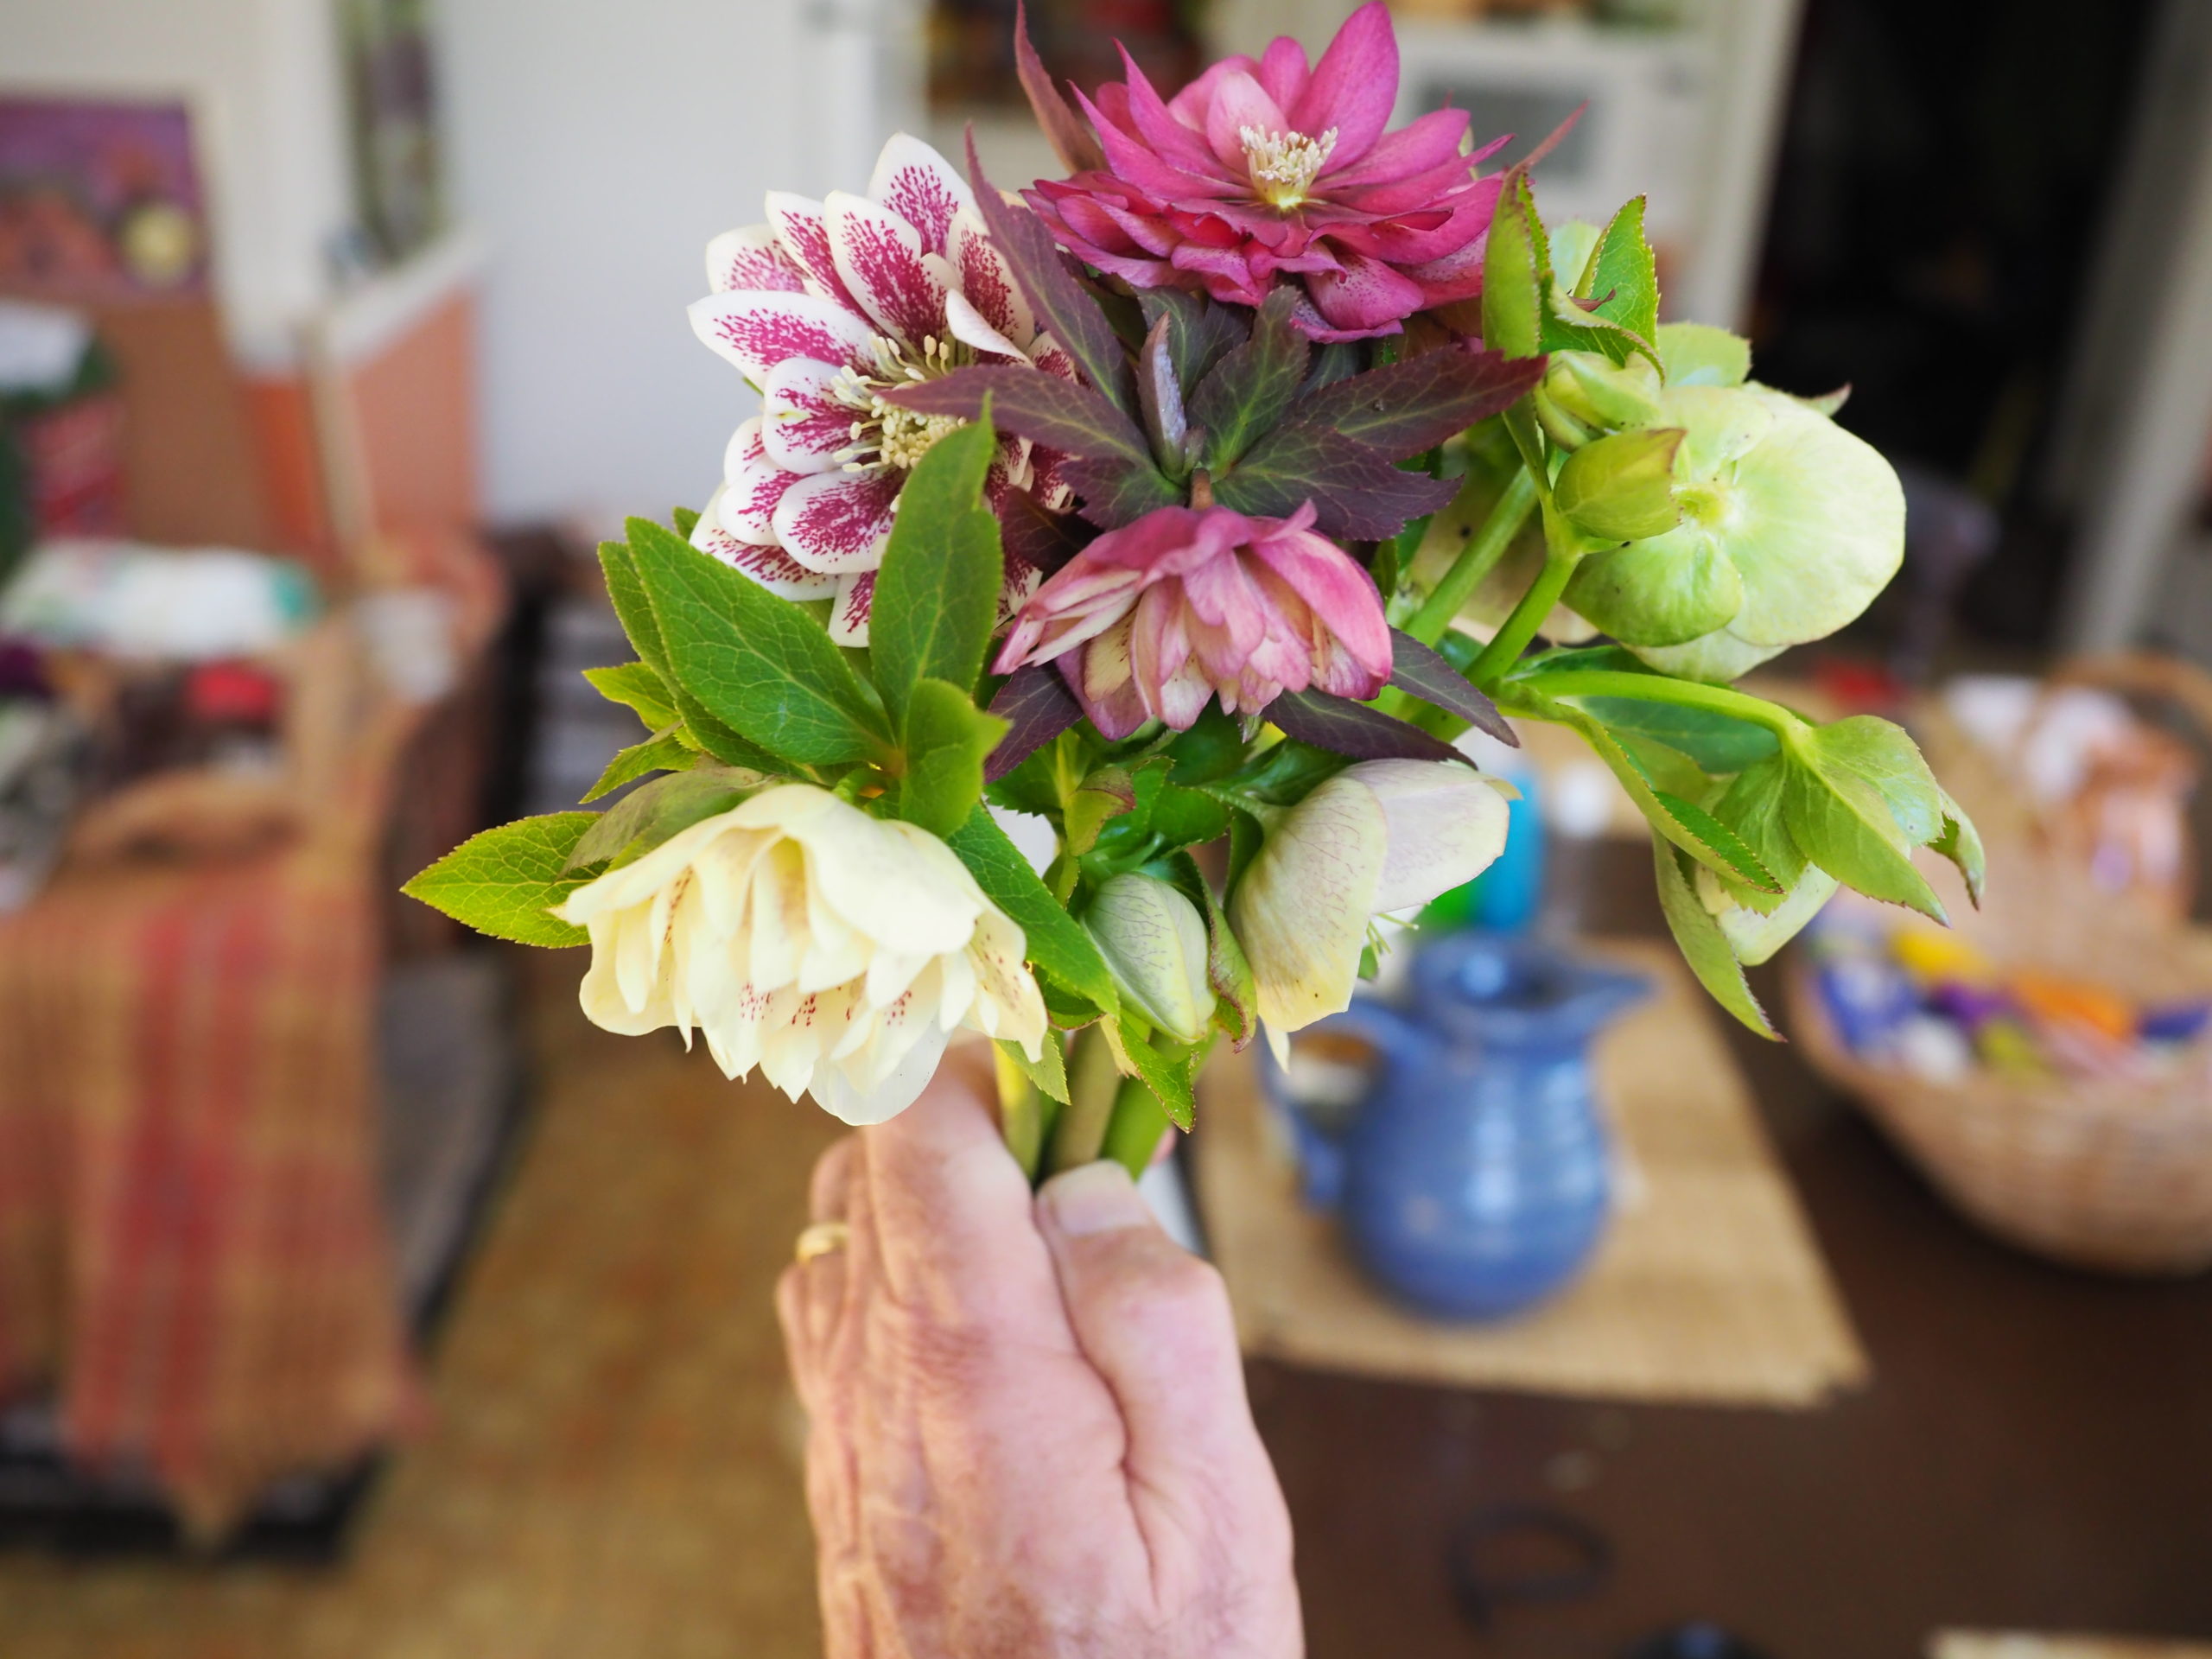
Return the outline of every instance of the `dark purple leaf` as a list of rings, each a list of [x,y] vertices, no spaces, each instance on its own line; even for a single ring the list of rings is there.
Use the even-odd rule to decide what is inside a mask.
[[[1135,405],[1125,353],[1104,314],[1062,259],[1059,250],[1042,221],[1027,207],[1008,203],[986,177],[977,157],[971,130],[968,141],[969,169],[975,200],[996,247],[1043,327],[1069,353],[1092,385],[1126,415],[1134,415]]]
[[[1361,372],[1361,359],[1359,347],[1352,342],[1327,342],[1319,346],[1313,353],[1310,367],[1299,395],[1306,397]]]
[[[1081,499],[1080,516],[1104,530],[1123,527],[1160,506],[1185,505],[1185,494],[1148,461],[1135,465],[1124,461],[1077,459],[1063,462],[1058,474]]]
[[[916,412],[979,418],[986,396],[991,399],[991,418],[997,428],[1071,455],[1096,461],[1150,463],[1152,457],[1141,432],[1122,412],[1097,393],[1041,370],[1014,365],[981,365],[960,369],[941,378],[906,386],[887,395],[887,401]]]
[[[1297,422],[1274,429],[1236,467],[1212,480],[1215,499],[1222,505],[1249,514],[1285,518],[1309,499],[1316,508],[1316,529],[1338,540],[1378,540],[1392,535],[1416,518],[1440,511],[1456,497],[1460,480],[1434,479],[1396,468],[1376,452],[1327,429]]]
[[[1107,164],[1102,148],[1075,111],[1058,90],[1033,47],[1026,26],[1026,7],[1018,0],[1014,45],[1018,75],[1039,126],[1061,162],[1072,173],[1103,168]]]
[[[983,775],[987,784],[999,781],[1036,750],[1082,718],[1082,709],[1056,667],[1033,664],[1019,670],[1003,683],[989,705],[988,712],[1009,721],[1010,728],[986,759]]]
[[[1205,428],[1210,435],[1206,466],[1223,470],[1233,465],[1284,417],[1304,377],[1310,352],[1309,343],[1291,321],[1301,289],[1286,284],[1273,290],[1258,312],[1249,340],[1228,352],[1194,391],[1190,400],[1191,418]]]
[[[1491,700],[1479,691],[1437,651],[1408,633],[1392,629],[1393,669],[1389,684],[1467,721],[1472,725],[1506,744],[1519,747],[1519,739]]]
[[[1168,321],[1167,346],[1180,385],[1188,389],[1197,386],[1228,352],[1245,341],[1250,330],[1236,309],[1174,288],[1141,290],[1137,298],[1147,327],[1155,327],[1163,317]]]
[[[1147,432],[1152,442],[1154,454],[1164,466],[1180,460],[1185,449],[1190,426],[1167,344],[1170,321],[1164,317],[1154,324],[1137,360],[1138,395]]]
[[[1306,395],[1294,407],[1295,418],[1305,423],[1329,428],[1394,461],[1421,453],[1510,405],[1541,380],[1548,362],[1543,357],[1514,359],[1462,341],[1337,382]]]
[[[1072,514],[1047,512],[1029,491],[1008,490],[995,509],[1000,520],[1004,557],[1009,568],[1020,563],[1040,570],[1048,575],[1058,570],[1090,537],[1090,532]]]
[[[1402,758],[1473,763],[1450,745],[1426,731],[1368,706],[1319,691],[1286,692],[1265,707],[1264,717],[1290,737],[1314,747],[1358,760]]]

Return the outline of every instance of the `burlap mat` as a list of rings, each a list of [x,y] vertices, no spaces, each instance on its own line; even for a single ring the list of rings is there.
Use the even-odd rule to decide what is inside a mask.
[[[1224,1055],[1206,1076],[1196,1152],[1201,1204],[1212,1255],[1229,1282],[1246,1352],[1316,1367],[1430,1382],[1602,1397],[1802,1408],[1867,1378],[1869,1368],[1795,1198],[1756,1121],[1746,1086],[1698,988],[1668,947],[1611,942],[1601,951],[1652,977],[1656,995],[1601,1038],[1597,1065],[1622,1158],[1619,1208],[1588,1273],[1558,1299],[1514,1321],[1465,1326],[1427,1321],[1397,1308],[1368,1286],[1339,1246],[1334,1221],[1301,1205],[1285,1132],[1258,1094],[1255,1054]]]
[[[1938,1633],[1929,1648],[1929,1659],[2212,1659],[2212,1648],[2202,1644],[2077,1636],[2045,1636],[2019,1633],[1947,1631]]]

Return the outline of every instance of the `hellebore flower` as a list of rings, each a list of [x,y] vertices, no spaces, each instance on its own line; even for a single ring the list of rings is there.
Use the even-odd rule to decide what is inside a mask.
[[[1179,1043],[1198,1043],[1205,1035],[1217,1001],[1208,976],[1209,938],[1205,921],[1192,901],[1165,880],[1139,873],[1126,873],[1109,879],[1100,888],[1082,919],[1123,993],[1146,1018]]]
[[[992,670],[995,674],[1055,659],[1095,727],[1110,741],[1127,736],[1152,717],[1186,730],[1217,693],[1225,713],[1258,712],[1282,692],[1312,687],[1359,701],[1376,696],[1392,673],[1392,647],[1380,597],[1371,578],[1350,556],[1310,529],[1315,512],[1307,502],[1286,519],[1249,518],[1224,507],[1162,507],[1094,541],[1041,586],[1019,613]]]
[[[885,145],[866,198],[833,192],[823,203],[777,192],[767,197],[768,224],[725,232],[708,245],[710,295],[690,308],[694,331],[763,394],[763,413],[740,426],[724,455],[724,482],[700,518],[693,543],[786,598],[836,597],[830,628],[840,644],[864,645],[874,582],[906,476],[935,442],[965,422],[896,409],[883,394],[976,363],[1028,364],[1074,380],[1073,361],[1043,332],[976,211],[968,183],[928,145],[901,133]],[[1021,489],[1052,503],[1065,494],[1052,478],[1052,456],[1009,440],[995,459],[987,488],[995,503]],[[1010,557],[1003,605],[1009,613],[1031,592],[1042,572]]]
[[[1273,1034],[1290,1033],[1349,1006],[1372,916],[1421,905],[1479,874],[1504,847],[1509,815],[1506,801],[1484,777],[1454,762],[1385,759],[1362,762],[1321,783],[1273,828],[1230,898],[1230,919],[1255,977],[1257,1012]]]
[[[575,890],[555,913],[588,930],[594,956],[580,991],[584,1013],[597,1025],[621,1034],[698,1027],[718,1065],[734,1080],[757,1066],[791,1098],[805,1092],[848,1123],[878,1122],[906,1109],[930,1080],[951,1030],[966,1026],[1039,1055],[1046,1025],[1040,992],[1025,963],[1023,931],[986,898],[944,842],[908,823],[875,819],[821,788],[795,783],[772,787]]]
[[[1903,558],[1904,502],[1897,476],[1877,451],[1799,398],[1754,384],[1672,384],[1657,395],[1652,424],[1684,430],[1674,466],[1674,496],[1682,517],[1673,530],[1586,556],[1563,594],[1566,605],[1664,673],[1705,681],[1728,681],[1792,645],[1827,637],[1859,615],[1894,575]]]
[[[1484,245],[1503,177],[1476,178],[1476,165],[1506,141],[1466,154],[1467,112],[1440,110],[1386,136],[1399,79],[1398,48],[1385,7],[1376,0],[1352,14],[1315,65],[1293,39],[1277,37],[1260,60],[1237,55],[1215,65],[1170,100],[1163,100],[1124,51],[1128,77],[1081,101],[1103,148],[1107,168],[1039,184],[1027,197],[1065,247],[1103,271],[1143,289],[1173,285],[1202,290],[1224,302],[1257,307],[1281,274],[1304,284],[1298,326],[1316,340],[1344,340],[1396,333],[1413,312],[1480,294]]]

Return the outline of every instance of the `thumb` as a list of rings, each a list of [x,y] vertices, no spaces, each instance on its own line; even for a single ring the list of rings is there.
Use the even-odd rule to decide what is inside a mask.
[[[1247,1402],[1234,1323],[1224,1285],[1214,1268],[1178,1246],[1160,1228],[1123,1166],[1102,1160],[1059,1175],[1043,1185],[1038,1198],[1038,1224],[1051,1252],[1069,1320],[1084,1355],[1116,1400],[1127,1427],[1130,1471],[1141,1484],[1170,1489],[1194,1478],[1206,1488],[1236,1487],[1253,1478],[1273,1481]]]

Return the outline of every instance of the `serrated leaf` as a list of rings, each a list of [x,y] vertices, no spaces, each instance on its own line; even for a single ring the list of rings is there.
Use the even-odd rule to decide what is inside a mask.
[[[1440,652],[1401,630],[1390,630],[1394,661],[1389,684],[1458,716],[1503,742],[1519,747],[1520,739],[1492,701],[1480,692]]]
[[[1319,748],[1359,760],[1406,758],[1473,764],[1448,743],[1421,728],[1362,703],[1310,690],[1281,694],[1266,707],[1262,716],[1291,737]]]
[[[1785,893],[1785,886],[1756,855],[1735,832],[1695,804],[1665,790],[1654,790],[1655,797],[1674,818],[1713,853],[1737,882],[1745,887],[1779,896]]]
[[[1039,1058],[1033,1062],[1019,1044],[1000,1040],[994,1046],[1024,1077],[1046,1096],[1064,1105],[1069,1103],[1069,1090],[1065,1056],[1058,1032],[1048,1030],[1040,1046]]]
[[[648,663],[641,661],[622,665],[582,670],[584,678],[606,699],[635,712],[650,732],[658,732],[681,719],[677,706],[659,673]]]
[[[1754,764],[1737,777],[1713,806],[1713,816],[1734,830],[1761,863],[1787,891],[1781,896],[1731,885],[1730,891],[1738,902],[1763,914],[1771,914],[1797,886],[1807,867],[1806,856],[1787,829],[1783,796],[1788,763],[1777,752]]]
[[[1007,722],[1007,730],[985,763],[985,782],[995,783],[1007,776],[1030,755],[1082,719],[1082,709],[1057,668],[1048,665],[1031,665],[1017,671],[1002,683],[989,704],[989,712]]]
[[[1216,472],[1224,471],[1236,463],[1260,437],[1274,429],[1286,415],[1306,373],[1310,345],[1292,320],[1300,289],[1285,283],[1270,293],[1257,312],[1249,339],[1226,353],[1193,391],[1190,400],[1190,416],[1209,435],[1204,465]]]
[[[1141,290],[1138,298],[1147,330],[1164,320],[1168,323],[1166,346],[1181,386],[1196,388],[1226,353],[1244,341],[1249,332],[1237,308],[1217,303],[1206,297],[1169,287]]]
[[[1986,854],[1976,828],[1947,791],[1942,794],[1943,820],[1941,833],[1930,844],[1934,850],[1954,864],[1963,877],[1971,904],[1980,908],[1986,876]]]
[[[598,816],[570,855],[571,869],[597,863],[620,867],[694,824],[734,806],[770,779],[760,772],[708,765],[651,780]]]
[[[1649,343],[1657,340],[1659,295],[1655,258],[1643,232],[1645,199],[1639,195],[1623,206],[1607,226],[1575,291],[1580,297],[1599,301],[1596,313]]]
[[[1776,753],[1779,742],[1771,730],[1732,716],[1705,709],[1624,697],[1590,697],[1580,699],[1582,706],[1617,733],[1635,733],[1684,753],[1707,772],[1719,775],[1739,772]]]
[[[907,478],[876,582],[871,610],[870,663],[877,687],[893,721],[903,718],[910,689],[926,677],[949,683],[966,699],[980,676],[997,612],[1004,571],[997,519],[982,503],[981,493],[998,441],[989,424],[978,423],[953,433],[936,443]]]
[[[702,515],[697,510],[680,505],[672,509],[671,518],[676,534],[688,541],[691,537]]]
[[[978,420],[988,402],[992,423],[1001,431],[1033,441],[1067,455],[1096,461],[1150,465],[1154,458],[1136,425],[1097,392],[1032,366],[1011,365],[978,365],[887,394],[886,401],[916,412]],[[903,490],[899,512],[906,511]]]
[[[1698,897],[1676,848],[1656,835],[1653,840],[1656,881],[1661,906],[1685,962],[1713,999],[1752,1032],[1770,1040],[1783,1040],[1748,985],[1743,969],[1719,925]]]
[[[490,936],[527,944],[559,948],[588,942],[587,930],[555,918],[549,911],[591,879],[595,871],[568,869],[569,856],[599,816],[585,812],[569,812],[525,819],[480,833],[405,883],[402,893]]]
[[[1900,833],[1912,844],[1929,844],[1942,832],[1946,797],[1910,736],[1893,722],[1872,715],[1853,715],[1811,730],[1802,747],[1824,772],[1847,770],[1871,784],[1887,803]]]
[[[1279,426],[1258,442],[1236,467],[1212,480],[1217,502],[1254,516],[1286,517],[1310,499],[1316,509],[1315,529],[1337,540],[1377,540],[1391,536],[1416,518],[1440,511],[1455,499],[1460,486],[1458,480],[1437,480],[1395,467],[1375,452],[1325,429],[1295,420]]]
[[[1330,429],[1395,461],[1430,449],[1510,405],[1541,380],[1546,365],[1542,359],[1511,358],[1463,340],[1444,347],[1340,380],[1300,398],[1294,407],[1297,419]]]
[[[1085,777],[1066,801],[1062,816],[1068,851],[1079,856],[1092,850],[1107,823],[1114,818],[1135,812],[1139,805],[1138,775],[1121,766],[1098,767]],[[1157,789],[1158,779],[1153,779],[1150,787]]]
[[[1122,348],[1103,310],[1065,265],[1049,231],[1030,209],[1007,202],[983,174],[971,133],[967,146],[968,168],[976,205],[990,233],[990,239],[1045,331],[1067,351],[1090,385],[1126,415],[1135,416],[1134,393]]]
[[[1058,474],[1079,499],[1079,515],[1088,522],[1107,531],[1123,527],[1161,506],[1185,505],[1185,493],[1147,460],[1141,464],[1074,459],[1062,462]]]
[[[1117,1026],[1118,1043],[1115,1045],[1116,1058],[1128,1060],[1134,1074],[1142,1079],[1170,1120],[1181,1130],[1189,1133],[1195,1122],[1194,1074],[1202,1050],[1185,1047],[1171,1056],[1153,1048],[1145,1032],[1125,1014]]]
[[[632,550],[667,650],[674,682],[744,739],[776,755],[809,765],[833,765],[876,759],[892,747],[890,728],[877,695],[860,677],[811,614],[690,547],[661,525],[634,518],[628,522]]]
[[[630,547],[624,542],[607,541],[599,543],[598,551],[607,591],[627,639],[641,659],[665,680],[669,677],[667,658],[656,619]]]
[[[984,760],[1007,730],[1006,721],[975,708],[969,694],[944,680],[925,677],[915,682],[906,702],[905,733],[906,770],[899,788],[899,817],[943,838],[959,829],[981,800],[984,780]]]
[[[1509,172],[1499,193],[1485,249],[1484,288],[1482,295],[1483,334],[1486,346],[1512,358],[1529,359],[1541,354],[1544,299],[1550,279],[1548,248],[1541,222],[1536,213],[1525,166],[1517,166]]]
[[[697,753],[681,741],[681,721],[672,722],[645,741],[620,750],[582,800],[587,804],[638,779],[656,772],[687,770],[696,761]]]
[[[1106,158],[1096,139],[1057,88],[1032,43],[1026,24],[1026,7],[1018,0],[1014,38],[1017,75],[1041,130],[1071,175],[1106,167]]]
[[[1099,1009],[1113,1010],[1119,1003],[1110,971],[1087,933],[1055,898],[983,807],[978,805],[958,830],[945,839],[987,896],[1025,931],[1027,957],[1039,974]]]
[[[1784,753],[1783,811],[1789,831],[1809,860],[1866,896],[1905,906],[1942,923],[1948,920],[1944,906],[1910,860],[1911,842],[1899,826],[1883,793],[1866,779],[1846,768],[1821,769],[1802,754]]]

